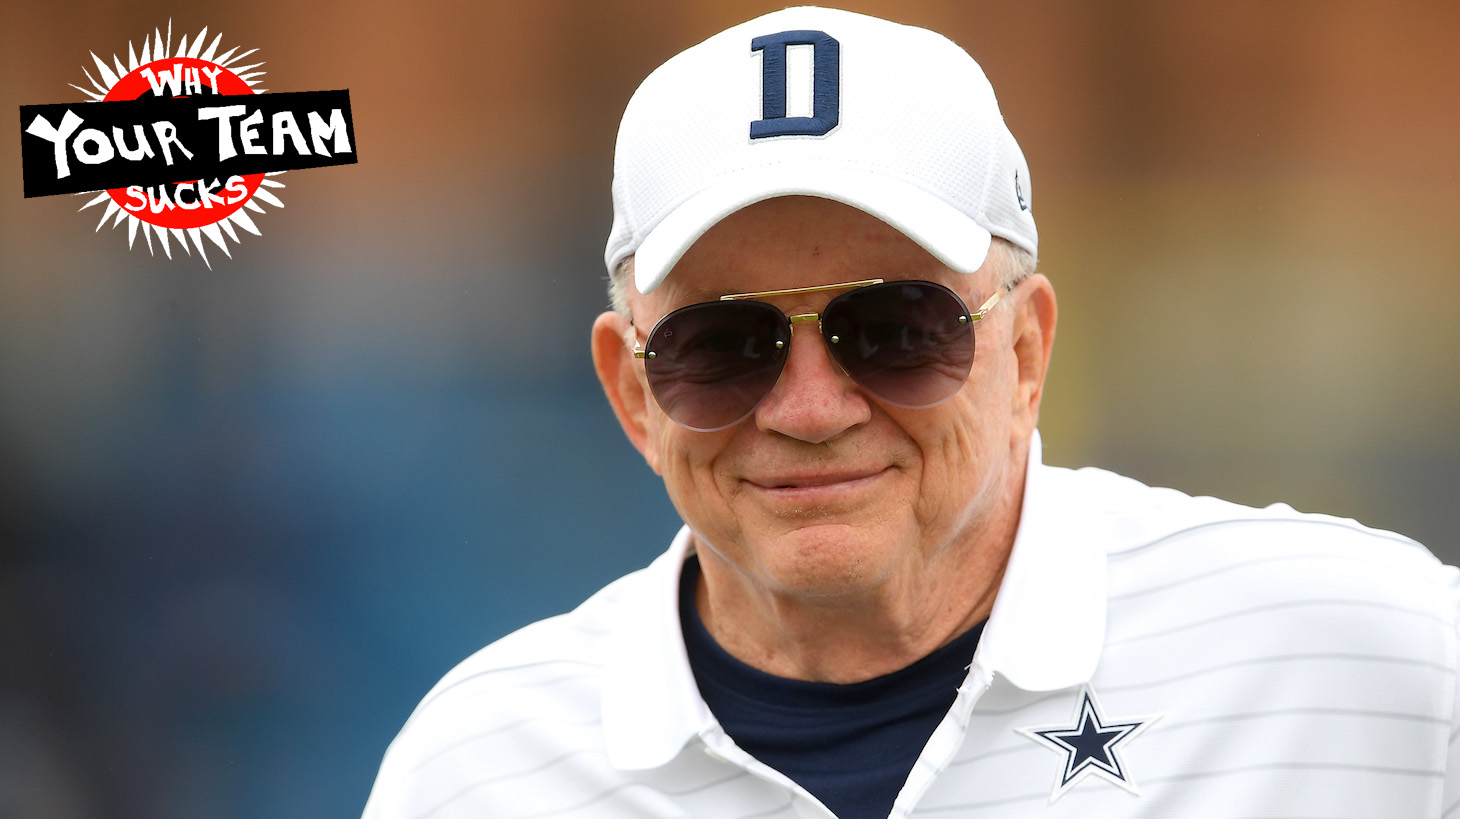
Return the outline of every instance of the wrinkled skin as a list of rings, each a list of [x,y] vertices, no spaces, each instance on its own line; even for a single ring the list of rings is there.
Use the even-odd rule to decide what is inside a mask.
[[[754,204],[720,221],[691,247],[657,291],[631,297],[633,324],[613,311],[600,316],[593,329],[593,358],[607,396],[629,439],[663,481],[674,505],[692,530],[703,569],[696,604],[710,632],[730,654],[768,673],[799,679],[853,683],[905,668],[989,615],[1017,528],[1029,440],[1035,427],[1056,324],[1054,289],[1042,275],[1020,282],[976,328],[976,353],[969,377],[955,397],[928,409],[904,409],[881,402],[858,387],[835,364],[813,325],[796,325],[784,372],[773,391],[745,421],[719,432],[691,432],[668,419],[654,400],[631,346],[662,316],[677,308],[730,293],[820,285],[871,278],[932,280],[952,288],[970,307],[980,305],[998,286],[990,264],[972,274],[957,273],[887,224],[847,205],[810,197],[787,197]],[[788,314],[820,311],[837,291],[767,298]]]

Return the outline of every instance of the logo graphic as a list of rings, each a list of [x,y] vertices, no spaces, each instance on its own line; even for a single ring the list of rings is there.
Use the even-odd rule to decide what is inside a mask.
[[[811,30],[795,30],[752,38],[751,50],[762,52],[762,119],[750,123],[750,139],[789,135],[822,136],[830,132],[839,123],[840,79],[839,42],[824,32]],[[812,117],[792,117],[787,115],[788,77],[788,45],[811,46],[813,50]]]
[[[83,68],[91,88],[71,85],[91,99],[84,103],[20,106],[25,197],[65,194],[93,195],[80,209],[105,205],[97,231],[110,220],[114,228],[127,221],[129,248],[140,231],[151,253],[154,236],[170,259],[172,238],[190,255],[194,247],[209,266],[204,237],[231,258],[228,241],[241,242],[237,230],[262,235],[249,212],[265,214],[262,204],[284,208],[275,191],[285,186],[275,178],[287,170],[356,163],[353,126],[347,90],[272,94],[256,88],[263,76],[262,62],[248,60],[258,49],[219,51],[221,33],[208,42],[206,26],[190,43],[185,34],[173,49],[170,21],[165,41],[159,29],[144,40],[140,56],[129,41],[126,62],[114,54],[110,65],[92,52],[97,76]]]
[[[1019,172],[1016,168],[1014,176],[1014,182],[1016,197],[1021,211],[1029,211],[1029,206],[1024,198],[1021,184],[1019,178]]]
[[[1020,733],[1061,755],[1063,759],[1062,769],[1056,777],[1050,800],[1051,804],[1087,777],[1093,775],[1104,779],[1137,796],[1139,791],[1126,770],[1120,754],[1127,743],[1160,718],[1161,714],[1107,721],[1091,688],[1085,685],[1073,725],[1059,724],[1015,729]]]

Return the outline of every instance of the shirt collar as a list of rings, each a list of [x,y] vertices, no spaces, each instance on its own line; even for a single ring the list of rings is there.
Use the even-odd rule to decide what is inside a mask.
[[[1082,495],[1069,486],[1069,471],[1043,466],[1039,432],[1031,438],[1020,526],[995,604],[973,662],[1025,690],[1042,691],[1071,687],[1090,680],[1100,656],[1106,621],[1106,548]],[[684,645],[678,609],[679,574],[693,542],[687,525],[680,530],[668,550],[652,563],[622,601],[622,613],[609,631],[602,703],[606,748],[610,763],[619,770],[642,770],[661,766],[673,759],[690,739],[716,725],[696,686]]]
[[[1031,439],[1020,525],[1001,586],[974,662],[1028,691],[1056,690],[1088,682],[1093,675],[1104,643],[1107,597],[1105,526],[1086,493],[1071,484],[1074,472],[1042,465],[1042,442],[1037,430]]]
[[[606,748],[610,763],[619,770],[640,770],[662,766],[674,758],[689,739],[716,724],[697,688],[685,649],[678,609],[679,576],[692,544],[691,531],[684,525],[668,549],[645,569],[641,584],[631,589],[622,601],[623,615],[614,623],[609,634],[602,703]]]

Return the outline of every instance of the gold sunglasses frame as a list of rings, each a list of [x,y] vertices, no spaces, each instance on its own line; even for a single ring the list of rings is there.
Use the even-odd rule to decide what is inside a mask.
[[[719,297],[719,301],[743,300],[845,289],[852,289],[884,283],[884,279],[876,278],[843,283],[723,295]],[[968,326],[983,319],[1009,290],[1008,286],[1002,286],[981,305],[977,311],[959,316],[958,321]],[[817,321],[819,326],[821,314],[813,312],[786,316],[790,324]],[[636,359],[653,359],[656,354],[646,351],[636,337],[633,353]],[[839,338],[834,335],[826,339],[832,344],[839,343]],[[777,349],[781,348],[784,343],[777,341]]]

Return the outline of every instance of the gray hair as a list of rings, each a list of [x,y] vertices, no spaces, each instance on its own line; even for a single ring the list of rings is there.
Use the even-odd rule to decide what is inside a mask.
[[[998,273],[1000,284],[1007,288],[1012,288],[1024,279],[1034,274],[1037,266],[1037,257],[1029,251],[1001,237],[995,236],[991,242],[989,257],[993,260],[994,268]]]
[[[609,277],[608,292],[611,309],[631,319],[631,314],[628,301],[629,297],[629,289],[632,285],[633,273],[633,255],[620,259]]]
[[[994,236],[989,251],[989,258],[998,274],[1000,283],[1006,287],[1012,287],[1035,272],[1037,261],[1035,255],[1001,237]],[[627,256],[616,265],[609,278],[608,291],[611,309],[627,317],[631,316],[629,305],[629,294],[633,277],[633,256]]]

